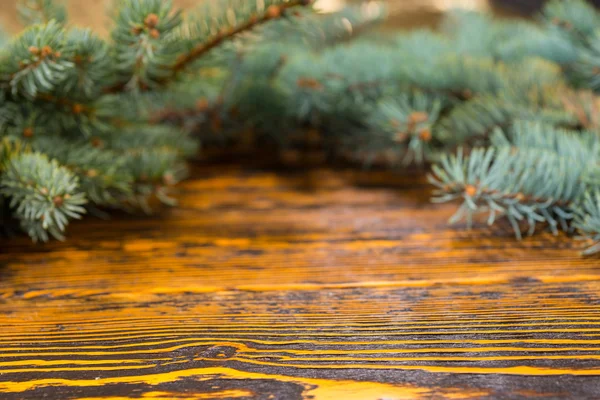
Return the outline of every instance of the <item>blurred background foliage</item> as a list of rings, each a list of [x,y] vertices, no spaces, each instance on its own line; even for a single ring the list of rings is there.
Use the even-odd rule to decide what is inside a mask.
[[[499,15],[530,15],[536,12],[546,0],[387,0],[392,15],[388,22],[390,27],[399,28],[409,28],[426,25],[431,26],[435,24],[443,13],[449,9],[458,7],[479,10],[487,10]],[[106,34],[109,21],[108,13],[114,0],[64,0],[68,6],[70,19],[79,25],[93,27],[99,34]],[[0,24],[6,31],[17,32],[21,26],[16,15],[16,0],[0,0]],[[317,6],[326,11],[332,11],[342,8],[345,4],[358,2],[361,0],[317,0]],[[174,0],[175,5],[188,10],[198,4],[199,0]]]

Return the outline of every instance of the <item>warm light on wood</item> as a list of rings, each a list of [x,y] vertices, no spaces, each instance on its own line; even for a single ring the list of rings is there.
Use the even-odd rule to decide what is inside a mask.
[[[429,204],[431,189],[420,173],[295,168],[284,170],[223,164],[211,167],[196,167],[191,179],[180,185],[180,207],[156,216],[124,216],[73,224],[68,242],[34,246],[27,237],[4,242],[0,258],[0,399],[286,399],[339,400],[525,398],[596,398],[600,368],[600,278],[597,258],[580,258],[567,238],[544,233],[517,243],[508,227],[478,228],[471,232],[445,224],[455,206]]]

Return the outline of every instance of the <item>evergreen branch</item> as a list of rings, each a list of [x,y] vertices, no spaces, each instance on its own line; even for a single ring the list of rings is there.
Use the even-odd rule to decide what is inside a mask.
[[[289,52],[290,46],[302,46],[319,52],[330,46],[336,45],[357,37],[385,19],[387,11],[382,2],[370,1],[354,6],[350,5],[337,12],[322,14],[317,13],[309,9],[304,12],[299,10],[294,13],[295,19],[281,19],[276,22],[269,24],[263,35],[263,42],[268,45],[272,45],[276,43],[285,43]]]
[[[459,145],[465,143],[476,143],[485,144],[496,128],[506,129],[510,127],[515,120],[522,120],[539,121],[555,125],[575,125],[576,121],[573,115],[566,111],[549,107],[539,107],[522,99],[517,99],[510,97],[483,95],[472,99],[456,106],[446,115],[441,119],[435,128],[437,138],[448,146]]]
[[[68,69],[64,80],[58,89],[59,94],[63,97],[69,96],[71,98],[86,101],[97,99],[101,93],[100,88],[108,81],[115,78],[111,76],[114,72],[114,68],[109,55],[109,47],[106,42],[96,35],[89,29],[74,28],[67,32],[65,46],[73,64],[73,68]]]
[[[70,142],[58,137],[50,136],[32,140],[32,148],[53,158],[78,176],[80,189],[90,201],[99,206],[118,206],[120,201],[131,193],[131,186],[133,182],[133,178],[125,168],[125,160],[123,156],[114,151],[95,147],[87,141]]]
[[[582,0],[551,0],[544,8],[542,16],[546,23],[550,26],[558,29],[575,39],[585,41],[595,32],[600,21],[600,16],[595,8],[591,5]]]
[[[583,238],[596,242],[583,251],[583,255],[590,255],[600,252],[600,192],[596,191],[586,193],[581,205],[576,210],[576,216],[574,226],[583,236]]]
[[[577,162],[587,164],[593,166],[600,155],[600,138],[596,133],[587,131],[581,132],[556,127],[550,124],[523,120],[516,120],[510,127],[503,132],[497,129],[491,139],[492,146],[498,147],[510,147],[516,149],[537,149],[552,152],[563,158],[577,160]],[[589,173],[591,173],[597,168],[590,168]]]
[[[15,216],[21,221],[23,227],[34,240],[48,241],[49,234],[59,239],[63,238],[63,233],[68,223],[69,218],[79,219],[86,210],[82,207],[86,202],[85,194],[79,192],[78,179],[65,168],[60,166],[55,160],[50,161],[45,155],[38,153],[29,153],[17,156],[10,159],[0,180],[0,193],[10,199],[9,205],[14,211]]]
[[[175,50],[167,38],[181,22],[181,11],[172,12],[172,1],[152,0],[123,0],[115,20],[115,26],[111,34],[114,44],[114,60],[119,79],[117,83],[104,89],[105,94],[119,92],[127,88],[134,89],[147,89],[155,85],[158,81],[166,79],[169,75],[169,66],[175,56]]]
[[[4,137],[0,139],[0,173],[2,173],[6,167],[8,163],[12,158],[29,151],[30,149],[19,140],[9,137]]]
[[[61,83],[65,76],[66,71],[74,65],[69,59],[64,43],[64,29],[53,20],[44,25],[35,25],[25,31],[10,44],[5,55],[0,60],[0,82],[8,85],[14,95],[22,94],[34,99],[39,92],[50,92]]]
[[[77,115],[83,113],[90,112],[94,109],[89,106],[79,102],[75,101],[70,98],[66,97],[57,97],[51,94],[42,93],[37,95],[35,99],[44,102],[56,105],[68,110]]]
[[[568,223],[574,216],[573,211],[577,200],[586,192],[587,186],[585,176],[590,165],[588,160],[575,162],[550,151],[538,149],[517,149],[513,147],[505,147],[497,149],[475,149],[465,158],[460,150],[457,156],[443,156],[440,165],[434,166],[429,181],[439,189],[435,193],[434,202],[444,202],[463,198],[463,204],[451,219],[452,223],[466,217],[468,226],[472,226],[473,216],[477,213],[488,211],[488,225],[494,224],[498,216],[504,216],[509,220],[517,238],[521,238],[520,221],[526,221],[529,226],[528,234],[533,234],[538,223],[546,222],[555,233],[559,224],[564,230],[568,229]]]
[[[300,6],[305,6],[311,3],[311,0],[291,0],[278,5],[274,4],[268,7],[262,15],[254,16],[242,23],[226,31],[218,33],[204,42],[198,44],[187,53],[179,57],[171,69],[175,73],[179,72],[196,60],[214,48],[218,47],[225,41],[230,39],[242,33],[253,29],[272,20],[285,16],[286,11],[292,8]]]
[[[368,160],[384,152],[393,160],[399,156],[403,164],[407,165],[414,162],[421,163],[430,155],[432,148],[432,143],[435,138],[433,132],[433,127],[439,117],[444,100],[438,96],[434,96],[418,91],[413,91],[395,98],[383,100],[369,117],[367,124],[366,134],[362,129],[356,131],[354,136],[350,136],[344,139],[346,147],[356,152],[364,153],[360,158]],[[394,149],[397,155],[390,154]],[[369,157],[364,154],[372,153]]]
[[[17,4],[17,9],[20,19],[27,25],[32,24],[47,23],[53,20],[57,21],[59,23],[64,24],[67,16],[66,9],[64,5],[56,2],[55,0],[20,0]]]

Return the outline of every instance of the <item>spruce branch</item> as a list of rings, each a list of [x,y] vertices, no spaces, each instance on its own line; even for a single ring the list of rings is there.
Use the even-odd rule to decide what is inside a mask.
[[[186,54],[179,56],[177,60],[171,69],[175,74],[180,71],[205,54],[225,41],[275,19],[285,17],[288,10],[299,6],[306,6],[310,4],[312,0],[288,0],[286,1],[270,1],[273,3],[261,11],[261,7],[256,7],[256,13],[251,15],[247,20],[237,24],[234,23],[229,29],[217,32],[209,37],[204,42],[199,43]],[[233,15],[233,8],[227,8],[227,14]]]
[[[10,199],[9,205],[27,233],[35,240],[47,241],[49,237],[47,233],[61,240],[69,219],[79,219],[86,210],[82,207],[87,201],[84,194],[79,192],[78,179],[65,168],[60,166],[55,160],[49,160],[45,155],[38,153],[26,153],[11,158],[6,165],[5,170],[0,180],[0,193]]]
[[[573,126],[577,124],[575,116],[570,112],[561,108],[547,107],[541,106],[522,98],[518,100],[512,97],[483,95],[457,105],[439,121],[435,128],[437,138],[448,146],[470,143],[486,144],[490,136],[497,128],[506,129],[510,127],[515,120],[523,120],[538,121],[554,125]]]
[[[108,81],[115,78],[110,76],[114,71],[110,56],[108,44],[89,29],[74,28],[67,31],[65,46],[70,57],[73,67],[67,70],[64,80],[58,89],[59,95],[79,100],[83,102],[97,99],[101,94],[101,87]]]
[[[592,242],[593,244],[589,246],[583,251],[583,255],[591,255],[600,252],[600,193],[597,189],[596,191],[586,193],[584,198],[579,207],[575,210],[576,214],[574,226],[582,235],[582,238]]]
[[[577,199],[585,193],[586,185],[583,179],[587,165],[583,163],[572,165],[572,161],[559,156],[555,153],[534,149],[517,150],[505,147],[503,148],[475,149],[465,158],[460,150],[457,156],[443,157],[439,166],[434,166],[429,181],[438,188],[435,194],[434,202],[443,202],[461,199],[464,201],[449,222],[454,223],[466,217],[468,227],[472,225],[474,214],[488,212],[488,224],[492,225],[499,216],[507,217],[517,238],[521,238],[520,221],[528,222],[528,235],[534,234],[537,224],[543,222],[548,223],[553,232],[557,233],[557,226],[568,230],[568,223],[573,217],[573,208]]]
[[[529,234],[533,234],[537,223],[546,222],[555,234],[558,226],[567,230],[581,199],[598,179],[600,167],[598,163],[599,137],[592,133],[578,133],[538,123],[521,121],[505,132],[496,129],[492,142],[494,146],[488,149],[475,149],[465,158],[461,150],[456,156],[444,156],[440,164],[433,167],[433,171],[428,180],[437,187],[435,201],[444,202],[462,198],[464,202],[450,221],[455,222],[465,216],[470,226],[474,213],[489,212],[488,223],[493,224],[498,215],[507,216],[518,238],[522,237],[518,222],[525,219],[529,225]]]
[[[422,164],[431,154],[433,144],[435,140],[433,128],[438,119],[444,104],[444,97],[434,96],[418,91],[414,91],[393,99],[386,99],[380,102],[368,119],[366,134],[357,130],[355,135],[344,138],[347,149],[360,149],[361,158],[368,160],[383,153],[394,162],[396,158],[405,165],[413,163]],[[369,157],[365,155],[371,153]]]
[[[582,0],[552,0],[543,8],[542,19],[551,28],[557,29],[576,40],[586,42],[589,37],[595,32],[600,21],[600,17],[596,9],[588,3]]]
[[[64,24],[67,18],[67,14],[65,6],[55,0],[20,0],[17,4],[17,10],[21,21],[27,25],[42,23],[47,23],[53,20],[61,24]]]
[[[124,89],[146,89],[156,85],[157,81],[166,79],[170,74],[169,69],[172,59],[176,56],[175,51],[166,38],[181,22],[181,11],[173,11],[172,1],[152,0],[123,0],[115,18],[115,24],[111,36],[115,44],[114,49],[114,60],[119,76],[119,82],[105,90],[105,92],[118,92]]]
[[[110,206],[117,207],[122,199],[130,195],[133,178],[130,173],[125,167],[125,157],[121,154],[112,150],[97,148],[87,141],[72,142],[55,136],[46,136],[32,141],[32,148],[37,151],[57,160],[63,166],[78,176],[80,189],[96,206]]]
[[[293,11],[294,18],[283,18],[269,24],[264,32],[262,41],[267,45],[272,45],[276,43],[286,43],[286,45],[295,47],[300,46],[318,51],[326,49],[331,46],[337,45],[358,37],[384,20],[387,15],[387,9],[383,3],[375,1],[371,1],[356,5],[350,5],[337,12],[322,14],[310,9]]]
[[[66,52],[64,40],[64,28],[53,20],[43,25],[35,25],[26,30],[9,44],[7,51],[0,60],[0,85],[9,87],[13,95],[23,95],[33,98],[40,92],[51,92],[61,83],[65,76],[66,71],[73,66]]]
[[[154,84],[165,85],[174,80],[182,71],[215,48],[240,35],[250,31],[270,21],[286,17],[288,10],[296,7],[309,5],[312,0],[269,0],[260,2],[242,4],[226,0],[220,6],[218,15],[210,12],[211,6],[206,6],[207,15],[202,15],[203,21],[199,24],[188,24],[169,36],[180,24],[178,12],[170,16],[163,27],[157,26],[170,14],[171,2],[144,0],[149,4],[147,9],[134,2],[128,7],[124,7],[118,19],[130,19],[129,25],[134,23],[134,28],[126,32],[121,27],[128,25],[118,20],[113,37],[117,43],[122,42],[126,46],[136,43],[139,49],[133,59],[131,49],[125,47],[121,53],[119,65],[123,64],[124,70],[136,70],[134,77],[142,75],[140,88],[144,89]],[[133,81],[117,83],[104,89],[105,93],[117,93],[128,87],[137,86]],[[186,41],[194,44],[179,55],[175,55]],[[211,18],[217,23],[207,24],[207,18]],[[131,15],[130,7],[136,15]],[[160,41],[161,48],[155,44]],[[169,62],[175,56],[174,62]],[[139,20],[136,25],[133,21]]]

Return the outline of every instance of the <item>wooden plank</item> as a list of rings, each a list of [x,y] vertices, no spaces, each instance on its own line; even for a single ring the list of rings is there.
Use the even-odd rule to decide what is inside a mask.
[[[123,216],[107,221],[94,219],[73,225],[68,242],[34,246],[22,237],[3,244],[0,260],[0,399],[117,399],[140,398],[177,399],[342,399],[599,398],[600,385],[600,282],[598,258],[579,258],[572,241],[545,233],[515,243],[508,227],[480,227],[471,232],[445,225],[454,208],[429,204],[429,188],[420,173],[399,174],[319,168],[277,171],[226,164],[210,167],[197,166],[192,179],[180,185],[180,207],[150,217]]]

